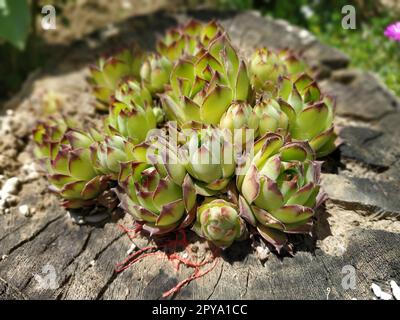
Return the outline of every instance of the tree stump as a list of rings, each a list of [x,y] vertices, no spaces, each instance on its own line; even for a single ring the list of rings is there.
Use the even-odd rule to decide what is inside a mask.
[[[126,215],[118,221],[110,221],[102,226],[76,225],[59,203],[59,199],[47,191],[47,180],[42,176],[32,176],[26,168],[32,162],[30,132],[43,112],[41,102],[44,93],[50,90],[58,93],[63,99],[63,111],[80,122],[99,123],[101,116],[94,110],[94,100],[86,81],[89,63],[93,63],[98,55],[134,41],[152,51],[156,37],[170,27],[191,17],[203,20],[218,19],[227,30],[236,46],[246,55],[256,47],[289,48],[301,54],[314,69],[324,90],[337,97],[337,124],[344,143],[327,161],[324,167],[323,185],[331,200],[318,212],[314,238],[300,240],[294,257],[278,257],[270,252],[267,261],[261,262],[248,241],[236,244],[223,253],[213,271],[186,286],[171,298],[183,299],[372,299],[370,288],[373,281],[388,290],[389,280],[400,282],[400,204],[398,194],[400,187],[400,125],[399,101],[375,76],[367,72],[347,69],[349,58],[337,50],[322,44],[307,31],[290,25],[284,21],[262,17],[254,12],[227,12],[197,11],[179,15],[160,12],[146,16],[135,17],[118,24],[116,35],[107,36],[102,29],[65,48],[58,48],[62,54],[43,69],[30,77],[19,94],[6,104],[5,108],[14,110],[1,116],[0,173],[6,177],[17,176],[20,181],[18,203],[0,214],[0,299],[157,299],[193,271],[183,268],[178,273],[169,264],[155,256],[147,257],[119,274],[115,272],[115,264],[125,259],[133,241],[139,248],[147,244],[146,238],[130,239],[117,225],[132,226],[132,219]],[[46,266],[53,266],[56,276],[55,285],[50,288],[40,285],[40,281],[46,278]],[[345,284],[348,266],[355,272],[355,285],[352,289]],[[36,209],[32,216],[24,216],[19,209],[22,204]]]

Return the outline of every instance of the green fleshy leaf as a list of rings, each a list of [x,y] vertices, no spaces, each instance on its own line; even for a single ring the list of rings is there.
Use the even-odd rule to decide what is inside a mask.
[[[280,221],[284,223],[294,223],[305,220],[312,216],[314,212],[311,208],[301,206],[297,205],[286,205],[277,210],[273,212],[271,212],[272,215]]]
[[[225,86],[216,86],[207,96],[204,101],[203,105],[201,108],[201,117],[204,123],[218,125],[221,117],[229,106],[232,100],[232,90]]]

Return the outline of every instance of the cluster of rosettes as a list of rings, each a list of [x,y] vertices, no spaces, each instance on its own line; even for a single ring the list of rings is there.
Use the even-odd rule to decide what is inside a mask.
[[[236,240],[245,239],[250,234],[260,235],[278,251],[289,248],[287,234],[311,233],[315,208],[325,199],[320,187],[321,162],[315,160],[334,151],[336,136],[333,125],[334,104],[331,98],[323,94],[303,63],[292,53],[286,50],[277,52],[264,48],[256,50],[248,61],[239,55],[224,29],[217,22],[202,23],[194,20],[168,32],[157,44],[157,52],[146,54],[136,49],[122,51],[111,57],[100,59],[98,65],[91,68],[90,82],[100,110],[108,110],[102,131],[77,129],[63,118],[53,118],[37,127],[34,132],[35,153],[47,169],[52,189],[62,196],[64,207],[77,208],[98,204],[99,195],[112,187],[119,199],[121,208],[128,213],[152,236],[190,227],[199,235],[219,247],[226,248]]]

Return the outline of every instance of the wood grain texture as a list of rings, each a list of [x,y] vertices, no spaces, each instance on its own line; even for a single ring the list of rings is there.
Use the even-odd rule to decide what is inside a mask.
[[[132,242],[118,227],[116,223],[110,222],[101,227],[75,225],[60,206],[58,199],[45,191],[46,183],[44,177],[24,186],[20,194],[23,203],[35,205],[38,212],[31,218],[26,218],[13,211],[9,215],[0,215],[0,255],[6,255],[0,262],[0,299],[161,299],[163,293],[193,272],[184,268],[178,273],[167,263],[157,257],[149,257],[120,273],[115,273],[115,264],[125,259]],[[384,231],[356,229],[349,237],[349,246],[342,257],[329,256],[318,250],[300,251],[294,256],[281,259],[272,254],[264,265],[255,257],[249,242],[237,243],[223,254],[214,270],[202,278],[192,282],[172,298],[182,299],[326,299],[327,287],[331,288],[330,299],[368,299],[372,298],[369,287],[372,281],[384,284],[391,279],[400,280],[400,235]],[[321,69],[324,76],[329,77],[332,70],[345,67],[349,59],[337,50],[322,45],[313,37],[283,22],[264,18],[252,12],[240,13],[230,12],[222,14],[205,11],[173,16],[162,13],[130,19],[118,25],[120,31],[118,37],[103,40],[100,31],[73,45],[56,62],[41,74],[35,75],[10,105],[18,105],[20,112],[27,112],[27,128],[32,108],[40,108],[40,104],[25,101],[34,101],[35,85],[50,75],[52,86],[56,88],[68,88],[73,97],[72,108],[79,108],[88,98],[88,90],[84,85],[87,72],[86,66],[98,54],[106,51],[115,44],[122,45],[134,40],[151,49],[156,37],[168,28],[193,16],[206,20],[217,17],[227,29],[235,45],[245,52],[259,46],[288,47],[301,51],[309,63]],[[46,264],[54,265],[57,275],[57,289],[42,289],[35,278]],[[357,283],[355,290],[344,290],[341,285],[343,276],[342,269],[346,264],[356,268]],[[126,215],[119,223],[130,226],[132,219]],[[146,245],[146,240],[141,239],[138,243],[139,248]],[[97,44],[89,46],[89,42]]]

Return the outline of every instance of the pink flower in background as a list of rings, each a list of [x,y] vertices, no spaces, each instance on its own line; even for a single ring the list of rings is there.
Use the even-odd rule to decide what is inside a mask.
[[[400,22],[395,22],[397,23],[390,24],[386,29],[384,33],[388,38],[398,41],[400,41]]]

